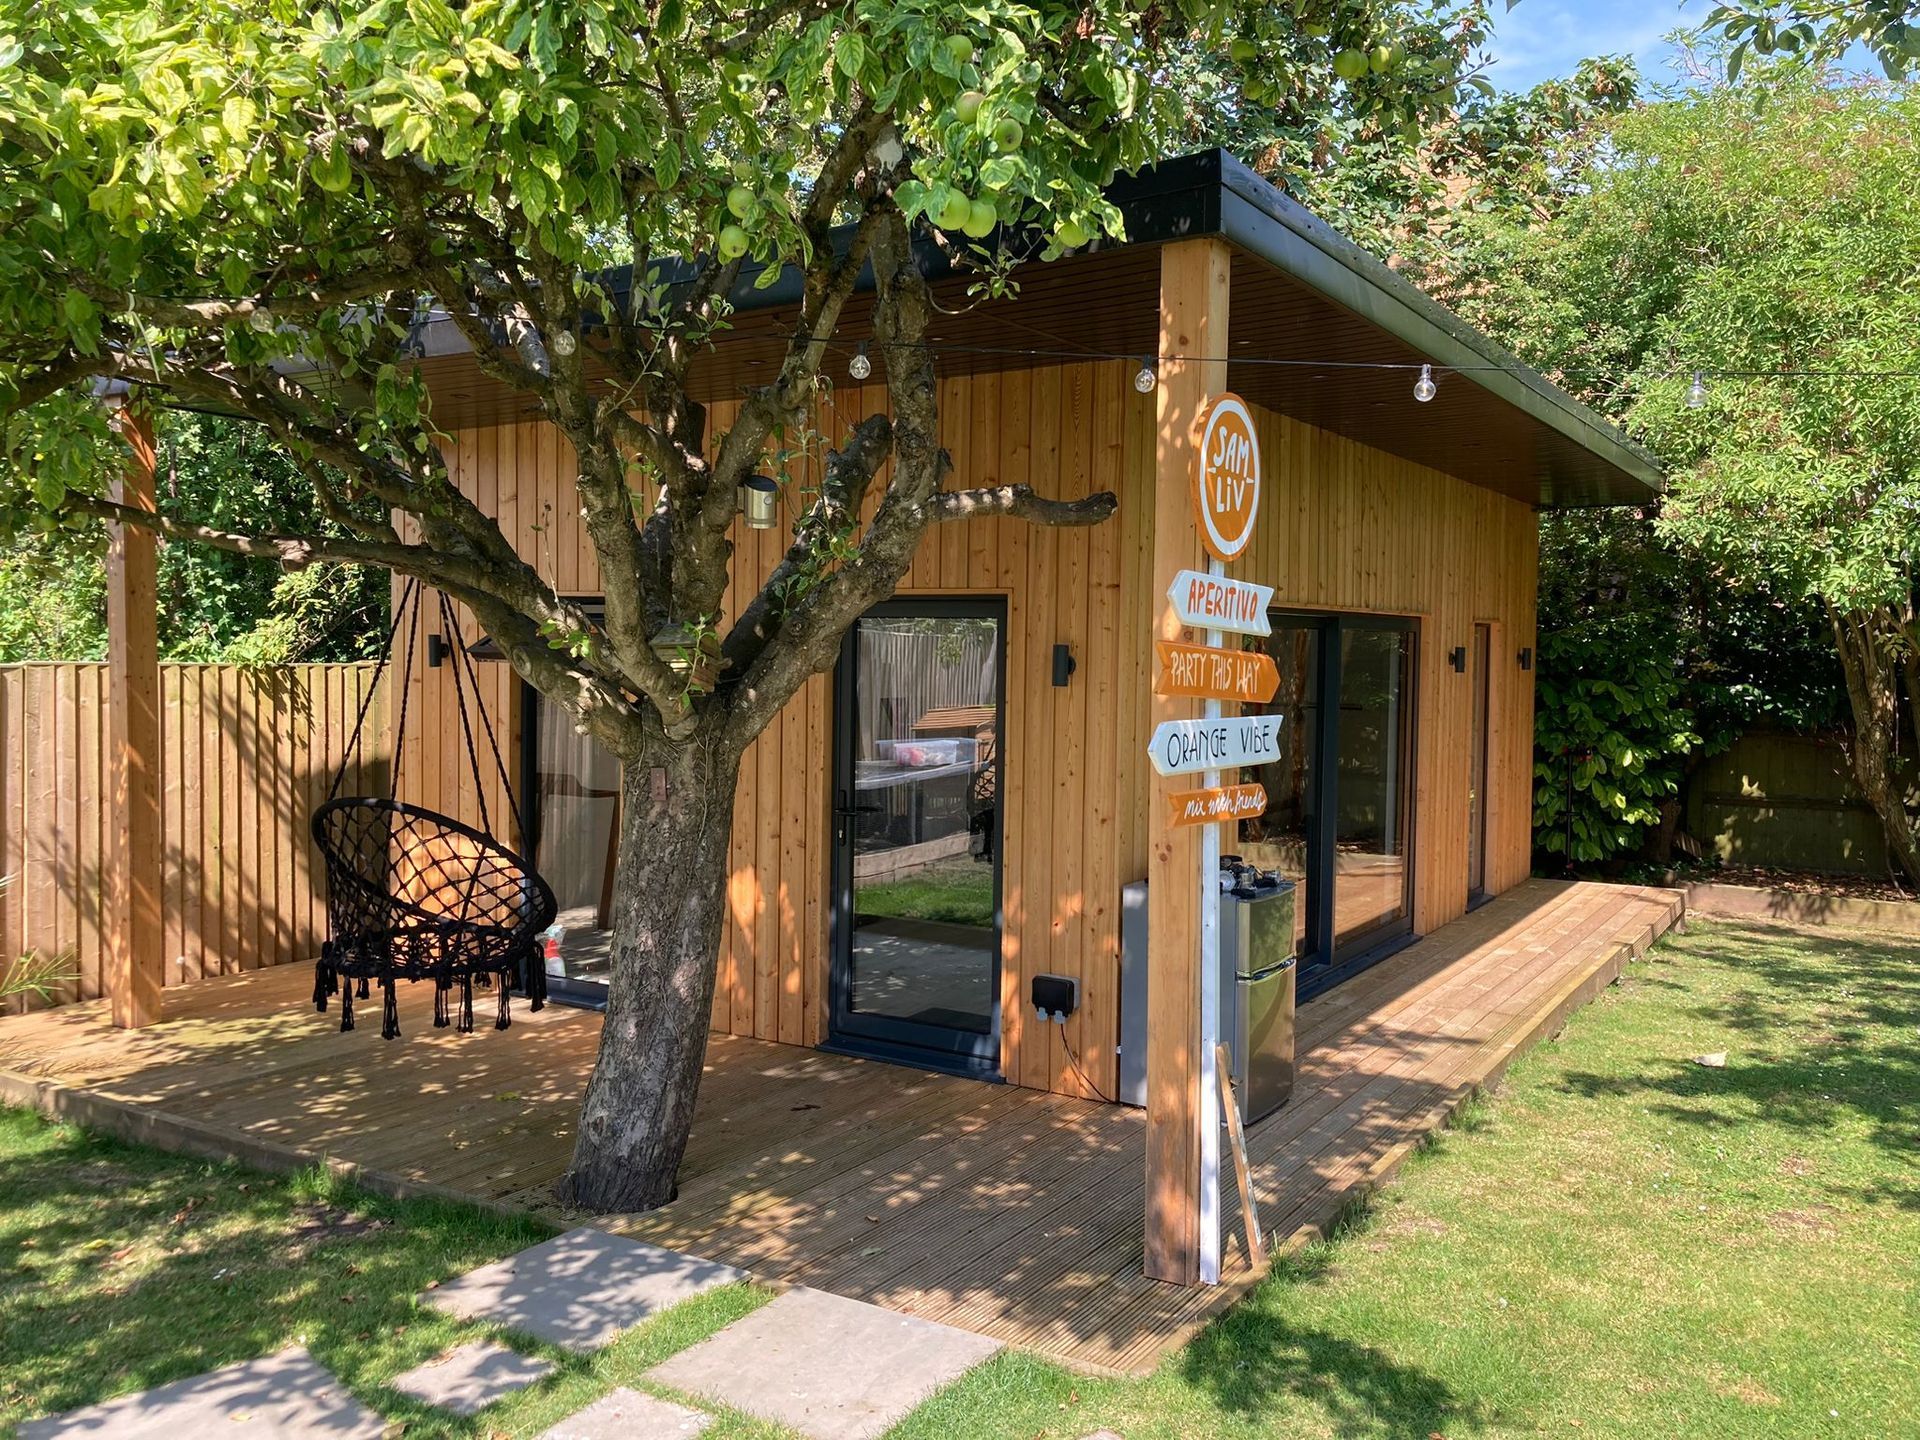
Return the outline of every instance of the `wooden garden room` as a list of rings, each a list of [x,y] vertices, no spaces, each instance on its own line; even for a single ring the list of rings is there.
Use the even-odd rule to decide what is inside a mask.
[[[1259,500],[1226,575],[1271,592],[1251,646],[1272,662],[1275,748],[1236,779],[1264,787],[1263,812],[1223,824],[1218,848],[1285,879],[1297,1000],[1292,1098],[1251,1125],[1244,1144],[1265,1230],[1281,1243],[1321,1225],[1679,917],[1667,892],[1530,880],[1537,518],[1542,509],[1649,501],[1659,474],[1619,433],[1217,150],[1168,162],[1114,186],[1129,239],[1019,270],[1016,295],[972,301],[969,275],[927,251],[943,311],[931,337],[953,488],[1027,485],[1051,500],[1114,492],[1115,516],[1089,528],[1031,527],[1009,518],[933,527],[897,595],[854,626],[834,672],[815,676],[759,741],[741,769],[707,1071],[678,1199],[658,1211],[604,1222],[667,1245],[999,1335],[1096,1370],[1145,1368],[1254,1279],[1231,1175],[1221,1185],[1224,1222],[1205,1195],[1211,1067],[1203,1052],[1202,826],[1181,824],[1167,797],[1201,783],[1158,774],[1148,750],[1158,728],[1202,715],[1197,695],[1164,692],[1165,646],[1198,641],[1167,599],[1177,575],[1209,568],[1193,484],[1197,424],[1223,394],[1240,397],[1257,444]],[[153,824],[128,826],[132,903],[103,915],[98,999],[20,1018],[0,1032],[0,1093],[186,1148],[276,1163],[326,1155],[388,1186],[429,1186],[537,1209],[566,1160],[605,979],[619,765],[554,715],[465,614],[421,611],[415,665],[388,670],[375,715],[410,715],[391,762],[411,800],[457,816],[520,816],[511,837],[553,889],[559,913],[545,968],[554,1003],[500,1035],[431,1029],[420,998],[402,996],[401,1041],[336,1033],[297,966],[177,984],[190,929],[158,913],[189,894],[163,870],[186,816],[154,715],[125,737]],[[600,587],[563,440],[475,367],[451,324],[426,326],[421,359],[456,478],[558,593],[591,604]],[[747,279],[730,330],[697,370],[710,435],[779,356],[798,309],[784,281],[754,290]],[[820,451],[885,400],[858,300],[837,336],[831,388],[783,467],[795,487],[817,482]],[[786,551],[795,502],[782,488],[734,527],[736,590],[750,593]],[[470,675],[502,742],[503,787],[474,781],[460,752],[455,675]],[[155,665],[135,626],[112,684],[139,687]],[[153,1024],[114,1029],[108,1007],[143,986]],[[297,845],[312,786],[285,788],[285,845]],[[1152,902],[1129,957],[1126,889],[1143,881]],[[1222,1232],[1218,1286],[1208,1279],[1208,1224]]]

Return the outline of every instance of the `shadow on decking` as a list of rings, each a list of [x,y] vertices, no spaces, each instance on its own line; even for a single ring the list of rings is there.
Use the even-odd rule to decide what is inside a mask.
[[[133,1034],[108,1030],[97,1004],[0,1023],[0,1067],[64,1081],[71,1096],[100,1098],[129,1134],[205,1148],[228,1135],[233,1155],[273,1165],[324,1155],[359,1167],[379,1183],[428,1183],[574,1225],[585,1220],[689,1253],[995,1335],[1077,1365],[1134,1372],[1152,1365],[1253,1284],[1229,1187],[1223,1286],[1209,1291],[1165,1285],[1142,1275],[1145,1118],[1126,1108],[716,1035],[675,1202],[650,1214],[596,1217],[564,1214],[549,1195],[571,1152],[578,1102],[598,1046],[599,1015],[555,1008],[467,1036],[431,1029],[424,989],[402,1002],[403,1040],[383,1043],[376,1023],[339,1035],[336,1013],[313,1014],[305,966],[170,989],[169,1023]],[[1282,1239],[1326,1223],[1568,1005],[1574,988],[1610,974],[1623,939],[1642,945],[1674,918],[1666,893],[1530,881],[1300,1010],[1300,1072],[1293,1101],[1249,1135],[1265,1225]],[[1259,1327],[1233,1343],[1266,1376],[1219,1375],[1222,1403],[1255,1405],[1259,1383],[1308,1384],[1312,1375],[1367,1375],[1374,1364],[1255,1306],[1229,1323]],[[1399,1395],[1408,1415],[1459,1415],[1454,1401],[1413,1377],[1379,1373],[1350,1396],[1357,1408]],[[1206,1339],[1181,1363],[1206,1366],[1226,1342]]]

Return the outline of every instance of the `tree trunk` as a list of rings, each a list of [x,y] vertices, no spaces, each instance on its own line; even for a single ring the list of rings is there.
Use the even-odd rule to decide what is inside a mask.
[[[1892,860],[1911,882],[1920,882],[1920,835],[1894,767],[1899,721],[1896,650],[1899,636],[1882,632],[1877,612],[1841,612],[1829,605],[1828,612],[1845,676],[1853,725],[1846,751],[1856,785],[1881,822]]]
[[[672,1199],[702,1073],[724,914],[738,753],[704,731],[685,743],[655,739],[647,755],[625,767],[612,926],[613,935],[610,985],[598,1059],[584,1099],[572,1162],[555,1191],[563,1203],[604,1214],[651,1209]]]

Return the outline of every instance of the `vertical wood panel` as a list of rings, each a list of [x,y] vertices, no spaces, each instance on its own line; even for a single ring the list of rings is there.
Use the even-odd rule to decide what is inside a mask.
[[[1154,785],[1144,755],[1154,665],[1147,639],[1163,597],[1152,572],[1156,400],[1131,391],[1131,363],[1105,362],[942,379],[942,438],[956,465],[948,485],[1030,484],[1047,496],[1117,488],[1121,515],[1095,532],[1049,531],[1007,521],[938,526],[917,555],[901,594],[1002,593],[1007,599],[1002,1070],[1018,1084],[1111,1093],[1118,1006],[1118,888],[1147,874]],[[1470,640],[1474,619],[1502,623],[1504,664],[1532,640],[1535,528],[1529,508],[1283,417],[1258,414],[1268,474],[1259,532],[1238,573],[1276,585],[1280,605],[1403,613],[1421,619],[1414,872],[1416,926],[1430,930],[1464,905],[1464,851],[1444,836],[1464,833],[1466,767],[1452,728],[1466,724],[1465,690],[1451,694],[1445,650]],[[832,697],[828,677],[815,677],[743,762],[729,865],[729,901],[711,1018],[721,1031],[814,1043],[825,1037]],[[534,567],[567,593],[596,594],[600,581],[579,519],[567,445],[546,425],[522,422],[463,433],[449,452],[461,485],[493,507]],[[1527,875],[1532,677],[1514,670],[1501,681],[1498,802],[1489,809],[1489,886],[1504,889]],[[1023,1001],[1030,977],[1051,969],[1080,977],[1084,1007],[1066,1033],[1087,1079],[1075,1073],[1051,1027],[1035,1027]],[[738,583],[725,604],[729,617],[784,550],[801,497],[788,497],[776,531],[734,530]],[[884,386],[846,383],[824,400],[818,428],[831,444],[887,401]],[[1066,692],[1050,687],[1051,646],[1071,643],[1080,665]],[[515,682],[497,665],[489,712],[500,725]],[[448,670],[427,672],[418,659],[413,703],[434,706],[418,677],[442,687]],[[464,756],[452,773],[407,781],[439,792],[465,770]],[[710,433],[726,430],[736,407],[711,406]],[[408,765],[415,777],[420,717],[410,718]],[[817,459],[797,468],[802,484],[818,480]],[[1063,844],[1056,822],[1066,816],[1077,841]]]
[[[261,672],[187,663],[161,665],[160,950],[164,983],[306,960],[315,955],[324,924],[322,881],[307,829],[352,732],[360,701],[372,684],[373,665],[295,666]],[[0,666],[0,864],[12,879],[0,892],[0,943],[7,966],[24,953],[60,958],[78,977],[56,999],[95,998],[111,992],[107,949],[108,864],[123,818],[110,800],[108,757],[113,699],[104,665],[59,663]],[[349,794],[384,776],[385,709],[377,696],[369,721],[370,767],[342,789]]]

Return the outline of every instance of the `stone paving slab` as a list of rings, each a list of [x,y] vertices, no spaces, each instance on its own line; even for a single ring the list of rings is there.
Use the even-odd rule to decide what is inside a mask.
[[[254,1440],[380,1440],[386,1422],[359,1402],[302,1347],[291,1347],[270,1356],[223,1367],[212,1372],[53,1417],[23,1423],[16,1432],[20,1440],[109,1436],[116,1440],[192,1440],[196,1437],[243,1434]]]
[[[815,1440],[871,1440],[886,1431],[920,1402],[998,1351],[997,1340],[816,1290],[794,1289],[651,1370],[649,1379],[790,1427]]]
[[[719,1285],[747,1278],[746,1272],[591,1228],[581,1227],[453,1279],[421,1297],[427,1304],[465,1319],[505,1325],[575,1352],[589,1352],[611,1342],[618,1334],[683,1299]]]
[[[550,1360],[526,1356],[505,1346],[484,1339],[468,1342],[393,1379],[390,1386],[412,1398],[462,1416],[469,1416],[547,1376],[556,1368]]]
[[[699,1411],[623,1387],[614,1390],[541,1434],[538,1440],[672,1440],[699,1435],[712,1421],[712,1417]]]

